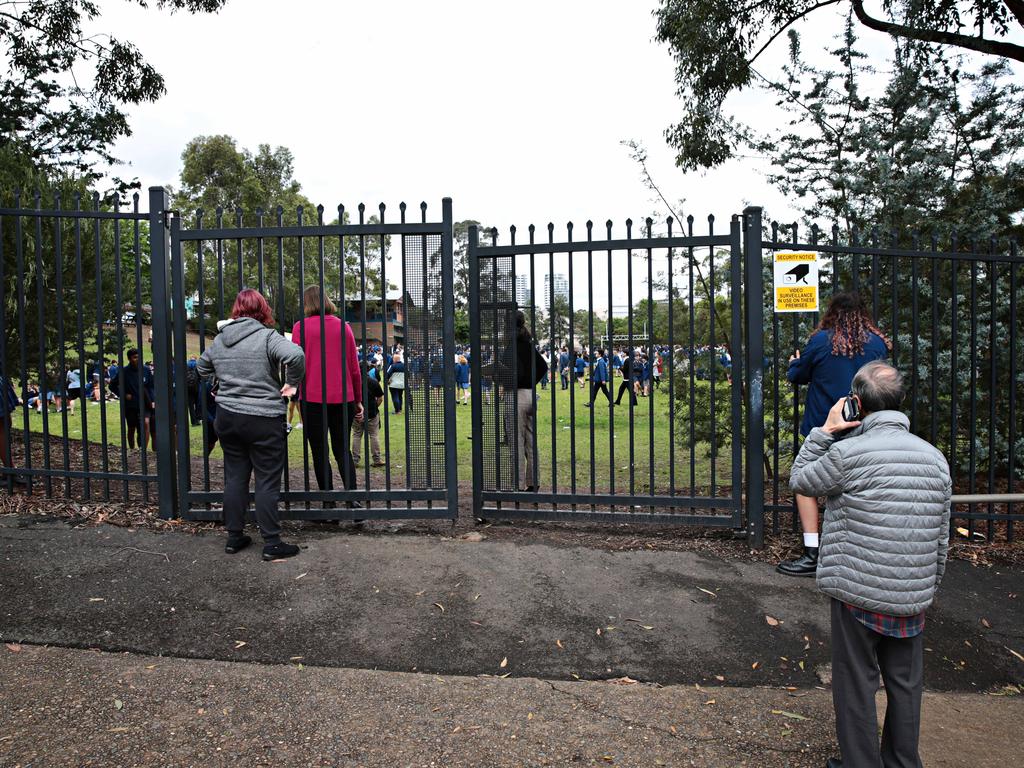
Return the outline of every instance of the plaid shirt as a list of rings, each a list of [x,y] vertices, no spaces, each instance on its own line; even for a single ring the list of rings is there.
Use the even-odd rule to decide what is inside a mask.
[[[907,616],[896,616],[871,612],[848,604],[844,604],[859,622],[876,633],[895,638],[910,638],[919,634],[924,630],[925,615],[923,611],[915,615]]]

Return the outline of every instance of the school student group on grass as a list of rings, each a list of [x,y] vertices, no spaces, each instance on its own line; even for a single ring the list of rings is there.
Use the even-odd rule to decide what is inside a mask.
[[[828,760],[828,766],[920,766],[918,743],[922,686],[924,615],[946,570],[952,482],[944,454],[909,430],[909,418],[900,410],[906,393],[902,374],[886,362],[892,345],[855,291],[834,294],[816,329],[789,360],[787,379],[807,387],[802,425],[803,444],[790,473],[804,540],[801,556],[776,566],[780,575],[816,578],[818,587],[831,601],[833,692],[841,757]],[[194,424],[204,417],[223,450],[225,553],[235,555],[253,543],[244,530],[251,478],[255,478],[255,516],[265,561],[299,555],[299,547],[282,540],[278,504],[290,430],[302,427],[320,490],[332,489],[332,453],[345,488],[354,490],[363,434],[367,434],[373,466],[384,465],[378,438],[381,408],[412,408],[405,394],[407,375],[425,376],[431,387],[443,387],[443,369],[409,370],[423,361],[407,359],[401,345],[361,347],[329,298],[314,285],[303,292],[303,318],[293,326],[290,340],[275,330],[270,305],[256,289],[241,290],[213,342],[188,366],[189,402]],[[516,317],[514,341],[499,364],[517,371],[501,395],[514,399],[520,490],[535,491],[533,446],[537,386],[585,387],[585,373],[590,369],[590,392],[583,406],[594,407],[602,394],[608,407],[654,395],[670,354],[694,367],[706,359],[730,376],[729,352],[715,348],[577,349],[537,345],[521,312]],[[44,392],[30,386],[24,403],[7,380],[0,401],[1,459],[10,467],[11,418],[16,408],[72,407],[87,385],[91,402],[100,398],[99,377],[107,380],[109,396],[120,401],[130,447],[145,441],[153,426],[153,371],[130,349],[125,371],[98,370],[66,375],[66,387]],[[469,403],[471,350],[466,349],[453,362],[459,404]],[[880,675],[889,701],[880,738],[875,724],[875,697]],[[485,399],[493,396],[494,380],[480,381]],[[611,397],[615,376],[621,379],[616,398]]]

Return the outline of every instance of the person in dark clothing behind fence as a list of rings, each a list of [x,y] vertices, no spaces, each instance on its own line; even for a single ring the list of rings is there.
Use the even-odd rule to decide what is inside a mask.
[[[12,414],[20,403],[18,396],[10,380],[6,377],[0,376],[0,461],[6,468],[13,468],[13,463],[11,449],[11,435],[13,423]],[[8,489],[12,489],[13,484],[26,485],[27,481],[24,476],[9,474],[5,477]]]
[[[125,422],[127,444],[133,450],[136,446],[136,435],[138,438],[138,447],[142,448],[148,439],[149,429],[147,418],[152,408],[152,395],[154,391],[152,376],[148,368],[140,365],[139,349],[132,348],[127,353],[128,364],[119,370],[117,376],[111,380],[110,389],[120,398],[122,417]],[[140,371],[142,387],[140,387]]]
[[[633,389],[634,367],[638,364],[635,360],[633,350],[628,351],[621,365],[622,381],[620,385],[614,405],[620,405],[623,394],[628,392],[630,396],[632,404],[636,406],[637,402],[636,394]]]
[[[597,349],[597,359],[591,379],[591,397],[589,402],[585,403],[585,407],[592,407],[597,398],[598,391],[603,391],[607,398],[609,403],[612,404],[612,396],[608,386],[609,376],[608,362],[606,358],[604,349]]]
[[[231,319],[198,360],[197,369],[202,380],[218,379],[215,428],[224,453],[224,519],[228,534],[224,552],[232,555],[251,544],[251,538],[244,534],[244,518],[248,506],[250,477],[255,470],[255,498],[256,520],[264,540],[263,559],[267,561],[297,555],[300,548],[282,541],[277,507],[287,448],[285,425],[286,399],[294,393],[304,374],[305,358],[302,349],[288,341],[272,327],[274,321],[267,300],[257,291],[248,288],[238,294],[231,313]],[[286,366],[286,381],[282,383],[280,377],[281,365]]]
[[[523,312],[517,310],[514,343],[515,363],[516,367],[515,402],[510,406],[515,409],[517,422],[516,447],[518,454],[518,488],[531,492],[537,491],[537,473],[536,458],[534,454],[535,412],[535,387],[548,372],[548,367],[543,357],[537,349]],[[512,348],[506,354],[506,366],[510,366]],[[510,423],[505,427],[511,435]]]
[[[384,467],[386,463],[382,459],[379,437],[380,423],[380,408],[384,399],[384,392],[377,380],[369,375],[371,370],[368,362],[362,362],[364,372],[363,385],[366,396],[366,405],[364,417],[361,421],[354,421],[352,431],[351,454],[354,465],[358,466],[361,460],[363,436],[364,432],[368,437],[373,467]]]

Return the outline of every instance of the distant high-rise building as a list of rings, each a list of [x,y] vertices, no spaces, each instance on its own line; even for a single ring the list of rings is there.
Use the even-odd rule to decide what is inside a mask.
[[[520,274],[515,276],[515,291],[516,303],[521,306],[529,306],[532,302],[532,295],[529,282],[529,276],[524,274]]]
[[[567,302],[569,299],[569,286],[567,278],[564,274],[554,274],[553,279],[551,274],[546,274],[544,282],[544,306],[550,308],[553,296],[560,298]]]

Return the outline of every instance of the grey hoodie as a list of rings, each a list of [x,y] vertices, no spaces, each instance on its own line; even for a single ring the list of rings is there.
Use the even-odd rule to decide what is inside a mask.
[[[305,369],[304,353],[300,347],[288,341],[276,331],[251,318],[242,318],[219,325],[221,332],[198,360],[197,371],[202,379],[218,379],[217,405],[235,413],[269,417],[285,415],[288,405],[281,395],[280,367],[286,365],[286,384],[296,386],[303,380]]]

